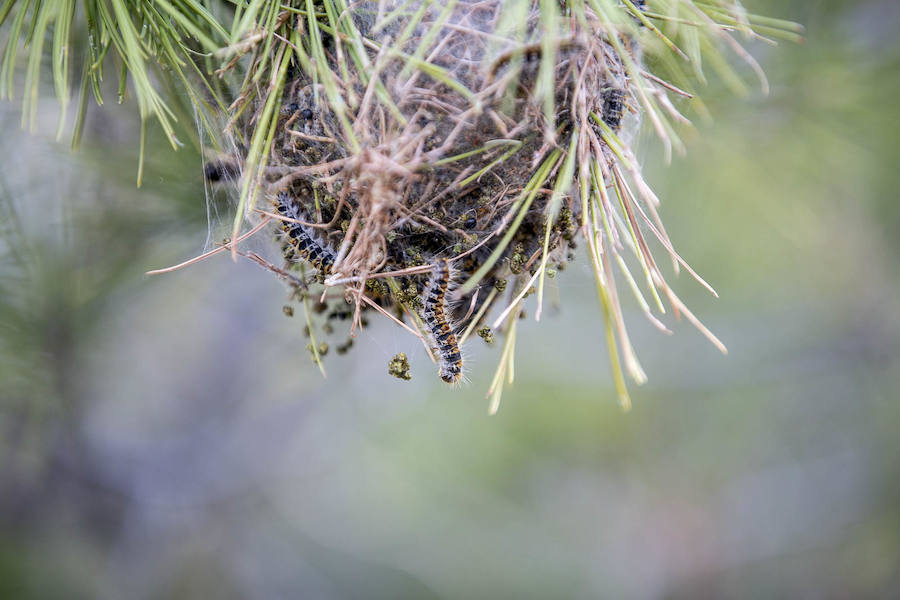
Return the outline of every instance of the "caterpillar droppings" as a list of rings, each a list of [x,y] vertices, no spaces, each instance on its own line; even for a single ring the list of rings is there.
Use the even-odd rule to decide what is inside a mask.
[[[457,339],[448,320],[446,298],[451,278],[450,264],[446,258],[434,263],[431,276],[424,293],[422,317],[431,338],[433,350],[438,358],[439,366],[439,375],[446,383],[457,383],[462,375],[462,359]]]
[[[322,241],[321,236],[314,228],[294,222],[282,221],[281,229],[285,240],[294,252],[295,257],[286,256],[289,260],[298,256],[311,264],[321,273],[326,275],[330,273],[336,258],[336,253],[330,245]],[[299,204],[291,199],[287,193],[281,193],[276,197],[275,206],[278,213],[286,217],[301,221],[306,220]]]

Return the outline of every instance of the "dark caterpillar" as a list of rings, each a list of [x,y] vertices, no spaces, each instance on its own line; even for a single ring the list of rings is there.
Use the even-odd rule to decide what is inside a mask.
[[[290,260],[296,260],[297,255],[311,264],[321,273],[326,275],[330,273],[336,258],[336,254],[333,248],[326,242],[315,228],[297,223],[282,221],[281,228],[285,240],[293,251],[294,256],[284,255]],[[287,194],[283,192],[278,194],[274,203],[277,212],[286,217],[301,221],[307,220],[299,204]]]
[[[240,177],[240,168],[236,161],[232,159],[222,159],[220,160],[213,160],[208,162],[204,165],[203,172],[204,177],[208,182],[213,183],[236,180]]]
[[[439,375],[446,383],[455,383],[459,381],[462,375],[462,360],[457,339],[448,320],[446,298],[451,278],[449,260],[443,259],[436,262],[433,266],[432,274],[424,293],[422,317],[431,338],[433,349],[438,359],[439,365]]]
[[[603,91],[603,96],[602,119],[609,127],[615,131],[621,126],[621,122],[625,111],[625,92],[617,88],[611,88]]]

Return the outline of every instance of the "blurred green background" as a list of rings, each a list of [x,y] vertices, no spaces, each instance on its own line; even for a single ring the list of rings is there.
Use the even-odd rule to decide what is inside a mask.
[[[592,279],[581,257],[558,280],[561,309],[520,328],[516,383],[505,392],[499,415],[488,418],[484,394],[500,351],[471,342],[471,385],[447,390],[410,336],[375,317],[347,356],[327,356],[328,379],[320,378],[305,349],[302,318],[282,315],[286,292],[279,282],[256,266],[221,256],[174,274],[148,279],[142,272],[191,257],[222,236],[231,206],[215,194],[206,208],[199,155],[188,146],[174,154],[160,139],[152,141],[143,189],[134,188],[138,133],[131,104],[91,109],[84,145],[75,155],[53,140],[56,105],[47,99],[35,135],[20,132],[17,104],[0,109],[0,598],[711,598],[900,598],[900,202],[900,6],[895,0],[748,2],[748,8],[806,24],[805,45],[752,46],[772,81],[772,96],[736,99],[712,85],[706,97],[715,120],[686,134],[690,153],[666,168],[649,134],[640,142],[647,171],[663,202],[663,217],[679,251],[722,295],[717,301],[684,275],[674,287],[731,349],[724,358],[686,323],[674,323],[675,336],[661,336],[632,305],[626,316],[649,383],[631,387],[634,409],[626,415],[617,408]],[[414,378],[405,383],[386,376],[387,361],[399,350],[411,355]]]

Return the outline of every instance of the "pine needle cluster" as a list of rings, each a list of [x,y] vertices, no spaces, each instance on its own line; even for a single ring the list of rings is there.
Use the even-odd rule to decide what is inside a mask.
[[[77,12],[75,0],[6,0],[0,11],[0,24],[8,34],[0,72],[0,93],[13,94],[19,44],[29,49],[25,79],[25,123],[33,118],[45,40],[52,40],[51,67],[55,91],[62,107],[61,134],[69,103],[69,71],[81,69],[74,140],[78,140],[89,93],[99,102],[104,65],[118,68],[122,95],[129,80],[144,122],[153,117],[174,142],[178,109],[168,103],[179,89],[202,119],[218,157],[207,167],[207,177],[231,183],[238,203],[229,251],[256,260],[289,282],[306,311],[314,360],[324,369],[315,333],[336,318],[349,318],[351,334],[364,324],[365,312],[382,314],[421,339],[446,382],[458,382],[464,369],[460,348],[475,332],[486,341],[503,336],[499,365],[489,392],[492,413],[497,410],[504,382],[513,380],[516,330],[527,297],[534,297],[535,319],[542,318],[546,280],[565,268],[578,246],[593,270],[616,388],[623,408],[630,405],[624,374],[641,384],[646,379],[624,327],[623,303],[629,294],[655,327],[668,331],[660,317],[669,311],[686,318],[724,352],[726,347],[698,321],[671,288],[652,250],[653,246],[715,294],[677,253],[658,213],[659,200],[644,179],[630,144],[642,120],[655,132],[667,155],[684,150],[677,129],[689,122],[679,109],[705,113],[694,87],[705,82],[705,64],[740,95],[746,91],[741,72],[726,55],[729,51],[744,61],[766,91],[765,75],[737,40],[799,39],[796,24],[749,14],[734,0],[442,0],[389,0],[349,3],[339,0],[251,0],[239,3],[187,0],[83,0]],[[239,248],[239,241],[276,223],[286,265],[279,267]]]

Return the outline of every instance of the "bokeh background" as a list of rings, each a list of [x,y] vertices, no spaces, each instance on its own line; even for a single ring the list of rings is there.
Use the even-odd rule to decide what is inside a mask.
[[[665,167],[650,136],[641,143],[648,174],[663,201],[663,216],[680,252],[722,295],[717,301],[683,275],[675,289],[731,349],[724,358],[687,324],[674,322],[675,336],[661,336],[632,305],[626,317],[650,382],[631,387],[634,409],[624,415],[616,404],[593,282],[582,258],[558,278],[560,306],[541,322],[521,322],[515,384],[505,392],[499,414],[489,418],[484,394],[500,351],[471,342],[470,384],[452,391],[441,384],[416,341],[376,317],[347,356],[327,355],[328,378],[322,380],[305,349],[302,317],[284,317],[285,288],[257,266],[218,257],[170,275],[148,279],[143,272],[193,256],[218,239],[232,207],[215,193],[205,204],[200,155],[188,145],[175,154],[152,134],[143,188],[134,188],[138,146],[133,104],[91,110],[84,144],[76,154],[54,140],[56,106],[47,99],[35,134],[20,132],[18,104],[0,104],[0,592],[2,598],[773,598],[900,598],[900,113],[900,6],[894,0],[746,1],[748,8],[806,24],[806,44],[752,47],[772,81],[772,95],[736,99],[712,83],[705,95],[714,120],[686,133],[690,153]],[[387,361],[399,350],[412,356],[412,382],[387,377]]]

